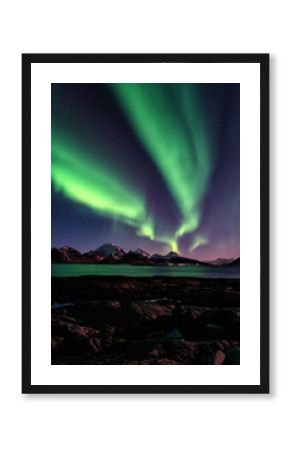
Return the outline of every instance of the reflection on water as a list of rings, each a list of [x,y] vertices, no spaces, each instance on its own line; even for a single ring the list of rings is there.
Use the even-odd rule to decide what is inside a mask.
[[[89,275],[110,276],[150,277],[155,276],[184,277],[209,278],[240,278],[240,267],[220,267],[198,266],[147,266],[108,264],[52,264],[52,277],[59,277],[85,276]]]

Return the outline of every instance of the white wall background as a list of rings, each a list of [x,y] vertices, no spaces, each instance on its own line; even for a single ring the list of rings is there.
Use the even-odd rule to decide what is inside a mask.
[[[1,336],[0,407],[2,413],[0,439],[1,446],[4,450],[21,448],[38,449],[123,448],[127,450],[155,448],[169,449],[184,448],[239,450],[247,447],[269,449],[277,447],[279,439],[281,448],[289,447],[289,336],[290,296],[287,287],[289,243],[289,169],[290,165],[289,132],[290,69],[289,46],[289,19],[288,2],[282,0],[258,2],[245,0],[239,3],[229,0],[177,1],[137,0],[75,1],[52,0],[45,2],[26,0],[10,1],[1,6],[0,21],[1,68],[0,72],[1,176],[1,317],[0,330]],[[272,302],[271,311],[271,396],[204,396],[69,396],[21,395],[21,326],[20,233],[21,217],[20,194],[21,166],[21,52],[271,52],[271,169],[272,193],[271,226],[272,230],[271,257],[272,274],[271,291]]]

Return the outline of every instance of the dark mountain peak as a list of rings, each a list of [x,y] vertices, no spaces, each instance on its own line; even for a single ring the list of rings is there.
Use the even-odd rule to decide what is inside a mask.
[[[131,249],[127,254],[122,247],[109,243],[105,243],[95,250],[91,250],[82,254],[77,250],[66,245],[60,248],[53,248],[51,251],[51,259],[52,263],[90,263],[95,264],[99,263],[124,264],[143,264],[147,265],[156,264],[166,265],[175,264],[179,265],[183,264],[196,265],[209,265],[209,263],[205,263],[189,258],[181,256],[176,252],[171,251],[165,255],[161,255],[155,252],[151,257],[149,253],[140,248],[133,251]],[[237,259],[229,262],[226,265],[238,266],[240,260],[238,257]],[[220,258],[219,261],[223,261]]]
[[[179,254],[173,251],[171,251],[163,257],[168,258],[172,258],[179,257]]]
[[[216,258],[216,259],[211,261],[207,261],[208,264],[216,266],[239,266],[240,264],[240,257],[236,258],[223,258],[219,257],[221,258]]]
[[[134,251],[135,254],[145,257],[150,258],[150,254],[142,249],[138,248]]]
[[[239,257],[235,259],[231,262],[226,265],[228,266],[233,266],[235,267],[240,266],[240,257]]]
[[[150,257],[153,259],[161,259],[165,257],[157,253],[154,254]]]
[[[216,260],[208,261],[209,265],[210,264],[218,266],[228,264],[232,262],[233,260],[234,262],[234,258],[223,258],[219,257],[219,258],[214,259]]]
[[[69,252],[71,251],[80,253],[77,251],[79,250],[77,250],[72,247],[66,245],[62,247],[58,250],[62,251]]]
[[[175,252],[171,251],[165,255],[161,255],[156,253],[157,254],[152,255],[152,258],[155,259],[163,259],[165,260],[175,258],[179,258],[180,256]]]
[[[124,255],[122,259],[124,263],[131,264],[149,264],[151,263],[151,259],[150,254],[143,250],[139,248],[135,250],[130,250],[129,252]]]
[[[101,256],[107,257],[120,258],[124,256],[125,252],[121,247],[114,245],[113,245],[110,243],[106,243],[97,248],[96,253]]]
[[[81,257],[82,256],[80,252],[73,248],[68,246],[64,246],[59,249],[55,248],[53,248],[51,252],[51,256],[52,262],[61,263],[78,262]]]

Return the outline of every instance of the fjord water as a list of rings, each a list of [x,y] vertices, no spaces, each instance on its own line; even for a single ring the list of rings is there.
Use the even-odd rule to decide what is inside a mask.
[[[89,276],[119,276],[142,277],[162,276],[175,277],[217,278],[221,278],[238,279],[240,276],[240,267],[198,266],[150,266],[138,265],[112,264],[52,264],[52,277],[66,277]]]

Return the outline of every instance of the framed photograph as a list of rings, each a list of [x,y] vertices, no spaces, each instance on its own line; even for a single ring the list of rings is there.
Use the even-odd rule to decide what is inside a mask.
[[[269,54],[22,54],[23,221],[22,393],[269,393]]]

